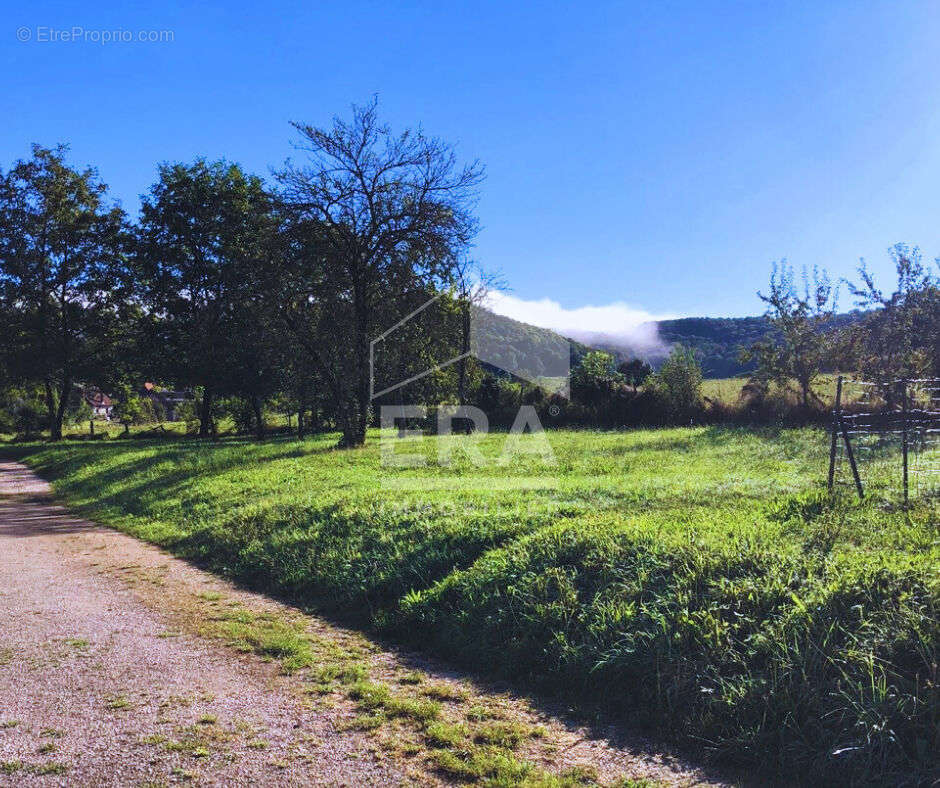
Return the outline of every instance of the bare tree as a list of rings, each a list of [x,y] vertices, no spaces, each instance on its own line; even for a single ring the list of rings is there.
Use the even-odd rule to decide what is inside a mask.
[[[452,147],[417,130],[395,134],[378,120],[376,99],[364,107],[354,107],[351,123],[335,118],[331,127],[322,128],[300,123],[292,124],[300,135],[299,149],[309,155],[306,164],[288,163],[277,175],[284,208],[295,227],[305,228],[297,237],[304,239],[297,250],[296,286],[287,291],[295,309],[302,302],[305,314],[315,313],[319,337],[303,339],[335,399],[343,434],[341,445],[348,447],[363,445],[370,416],[369,341],[390,323],[401,297],[429,286],[441,287],[455,280],[460,261],[476,232],[477,223],[472,211],[483,170],[478,162],[460,166]]]

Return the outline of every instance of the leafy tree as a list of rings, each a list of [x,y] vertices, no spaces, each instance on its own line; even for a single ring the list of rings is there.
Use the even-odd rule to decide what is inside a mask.
[[[130,426],[155,422],[157,418],[156,410],[152,399],[139,396],[129,384],[123,384],[114,390],[115,402],[112,411],[112,419],[123,425],[125,429],[125,434],[129,434]]]
[[[245,173],[238,165],[222,161],[210,162],[200,159],[191,165],[169,164],[160,166],[159,179],[143,202],[138,241],[138,256],[144,301],[151,317],[148,340],[153,366],[158,376],[188,387],[201,387],[203,393],[199,416],[201,438],[214,434],[213,401],[217,396],[243,387],[250,371],[245,358],[257,358],[261,316],[257,306],[259,271],[269,263],[267,256],[271,227],[270,202],[260,178]]]
[[[188,434],[195,431],[200,424],[199,414],[195,400],[185,400],[175,407],[174,417],[175,421],[184,423]],[[217,405],[213,402],[213,409]]]
[[[768,306],[766,315],[774,329],[774,333],[752,345],[741,354],[744,361],[756,361],[757,367],[751,382],[764,390],[770,382],[775,382],[784,389],[796,380],[803,408],[809,407],[814,382],[832,359],[832,338],[826,330],[834,316],[836,302],[834,290],[825,273],[814,268],[812,282],[804,268],[802,279],[802,292],[797,287],[793,269],[784,262],[773,264],[769,294],[757,294]]]
[[[72,425],[85,423],[94,419],[94,413],[92,407],[85,399],[83,395],[80,387],[74,387],[73,394],[68,400],[68,406],[65,413],[64,421]]]
[[[635,358],[629,361],[623,362],[617,367],[617,371],[628,384],[633,388],[634,392],[650,378],[653,373],[651,365],[639,358]]]
[[[586,354],[571,374],[571,384],[572,394],[575,399],[590,407],[602,407],[604,403],[608,401],[616,384],[620,382],[619,374],[615,370],[613,357],[608,353],[601,351],[593,351]]]
[[[141,398],[135,395],[131,395],[126,398],[116,402],[112,410],[112,418],[123,425],[125,429],[125,434],[129,433],[129,429],[131,425],[141,423],[143,416],[143,406]]]
[[[874,310],[849,332],[850,349],[859,370],[868,379],[884,383],[903,378],[914,379],[924,376],[940,376],[940,279],[928,270],[917,247],[911,248],[904,244],[896,244],[889,252],[895,265],[897,279],[895,291],[889,295],[879,289],[863,261],[859,271],[861,282],[850,286],[860,305]]]
[[[229,354],[230,369],[232,373],[226,389],[240,398],[251,415],[250,419],[240,421],[240,427],[252,427],[256,437],[261,438],[266,434],[263,412],[265,402],[275,395],[287,379],[284,373],[286,361],[283,340],[270,313],[270,306],[259,279],[250,289],[244,287],[248,280],[242,281],[244,293],[239,308],[232,316],[232,337],[237,339]]]
[[[672,419],[686,419],[698,412],[702,405],[702,371],[693,351],[680,345],[675,345],[667,359],[650,380],[651,387],[656,394],[666,415]]]
[[[0,173],[0,312],[9,331],[3,346],[4,366],[12,379],[42,386],[52,440],[61,439],[63,422],[77,381],[98,382],[113,351],[122,321],[125,235],[125,217],[120,208],[106,203],[107,190],[94,169],[74,170],[65,162],[66,146],[49,149],[34,144],[31,159],[18,161],[7,173]]]
[[[42,388],[35,385],[26,386],[11,386],[4,388],[0,394],[0,432],[13,431],[26,435],[31,435],[41,430],[44,425],[44,416],[45,406]]]
[[[291,286],[283,292],[282,307],[294,316],[297,334],[333,396],[343,435],[341,445],[348,447],[364,444],[371,406],[369,359],[370,341],[406,314],[401,308],[415,293],[453,281],[458,262],[477,230],[471,207],[483,171],[477,163],[459,167],[453,148],[417,130],[395,134],[378,120],[376,101],[354,109],[351,123],[336,118],[328,129],[299,123],[293,125],[301,137],[298,147],[310,157],[305,165],[288,164],[278,175],[284,207],[290,213],[298,255],[292,257]]]

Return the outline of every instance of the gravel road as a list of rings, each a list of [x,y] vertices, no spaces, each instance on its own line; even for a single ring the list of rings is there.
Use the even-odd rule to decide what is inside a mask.
[[[402,776],[390,765],[373,759],[362,734],[337,732],[331,721],[309,713],[299,696],[280,686],[273,666],[232,654],[217,645],[173,632],[161,615],[144,604],[126,583],[93,565],[96,552],[107,551],[110,559],[123,552],[123,560],[168,562],[167,555],[134,539],[75,518],[45,497],[48,486],[20,465],[0,462],[0,769],[0,784],[162,784],[193,780],[209,785],[282,784],[352,785],[399,784]]]

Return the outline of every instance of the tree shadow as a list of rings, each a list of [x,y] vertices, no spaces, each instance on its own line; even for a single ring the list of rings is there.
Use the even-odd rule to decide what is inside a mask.
[[[67,510],[54,504],[47,497],[29,496],[12,496],[0,501],[0,538],[7,537],[24,538],[40,536],[73,534],[78,533],[104,533],[111,529],[85,520],[71,516]]]

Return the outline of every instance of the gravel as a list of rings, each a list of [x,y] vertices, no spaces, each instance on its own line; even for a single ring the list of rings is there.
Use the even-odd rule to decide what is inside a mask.
[[[170,622],[145,604],[129,584],[101,567],[108,563],[133,561],[165,566],[173,558],[126,536],[73,517],[52,502],[38,498],[50,492],[46,484],[17,464],[0,463],[0,784],[164,784],[197,780],[200,785],[376,785],[399,784],[404,776],[390,763],[378,762],[363,734],[337,732],[332,720],[310,713],[301,696],[280,683],[273,666],[252,658],[242,658],[213,643],[171,632]],[[199,571],[178,561],[180,571],[200,583]]]

